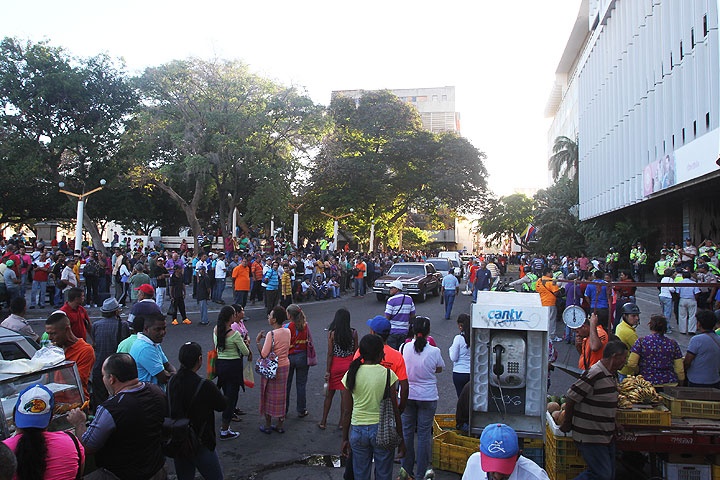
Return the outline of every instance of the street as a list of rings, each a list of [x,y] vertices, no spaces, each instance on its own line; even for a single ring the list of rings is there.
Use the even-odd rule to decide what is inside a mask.
[[[287,433],[266,435],[257,430],[262,421],[258,413],[259,391],[255,388],[240,393],[238,406],[247,413],[240,422],[232,423],[232,428],[241,433],[240,438],[218,443],[218,452],[227,478],[234,479],[317,478],[340,479],[344,469],[311,464],[333,464],[334,458],[321,456],[338,455],[340,450],[341,431],[334,427],[339,420],[340,396],[335,396],[326,431],[320,430],[317,425],[322,413],[325,364],[327,349],[327,329],[337,309],[345,306],[351,313],[352,325],[361,337],[370,332],[365,320],[384,312],[384,303],[378,302],[371,292],[363,298],[354,298],[349,293],[337,300],[313,301],[301,304],[312,331],[320,365],[311,368],[307,388],[309,417],[298,418],[295,412],[295,390],[291,391],[290,410],[285,426]],[[470,313],[471,296],[459,295],[455,303],[451,320],[444,320],[444,307],[439,298],[430,296],[426,302],[416,304],[417,314],[429,317],[432,323],[430,335],[434,338],[443,355],[445,367],[437,377],[440,394],[437,413],[455,413],[456,394],[452,381],[452,363],[448,356],[448,348],[457,332],[456,318],[459,313]],[[163,348],[171,362],[177,366],[177,352],[183,343],[192,340],[201,344],[204,352],[212,347],[212,326],[221,305],[210,303],[210,326],[200,326],[198,308],[194,300],[187,299],[188,313],[193,325],[168,326]],[[655,288],[640,288],[638,292],[638,303],[642,312],[638,335],[643,336],[648,333],[647,322],[649,315],[660,311]],[[259,330],[268,328],[264,306],[247,304],[246,313],[246,325],[253,340]],[[550,394],[563,395],[574,379],[569,374],[557,369],[552,373]],[[578,355],[573,345],[560,342],[554,344],[558,352],[558,362],[573,366],[577,365]],[[38,310],[31,310],[29,315],[31,323],[37,332],[42,333],[44,319]],[[675,333],[668,336],[677,340],[684,352],[690,337]],[[456,479],[460,477],[449,472],[436,471],[436,479]],[[228,287],[223,298],[230,303],[232,291]],[[99,318],[99,309],[91,309],[90,314],[93,319]],[[560,322],[557,329],[559,335],[564,327]],[[307,456],[319,455],[304,462]],[[255,382],[259,385],[259,378],[256,374]],[[219,413],[215,417],[219,427]],[[167,463],[172,471],[172,462]],[[199,374],[204,375],[204,367]]]

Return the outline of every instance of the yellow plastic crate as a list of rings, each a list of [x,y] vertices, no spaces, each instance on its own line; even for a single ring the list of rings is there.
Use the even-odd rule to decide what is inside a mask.
[[[575,478],[587,468],[585,464],[573,465],[565,465],[560,467],[554,462],[555,458],[550,456],[546,452],[544,469],[551,480],[571,480]]]
[[[456,419],[455,414],[437,414],[434,416],[433,431],[433,436],[439,435],[445,430],[454,430],[456,426]]]
[[[446,431],[433,438],[433,464],[434,468],[461,474],[464,472],[467,461],[471,455],[479,450],[479,439],[458,434],[451,431]]]
[[[713,464],[712,467],[712,480],[720,480],[720,465]]]
[[[670,411],[663,406],[661,406],[651,409],[617,409],[616,421],[623,425],[636,425],[659,426],[670,426],[672,422],[672,416]]]
[[[522,439],[523,443],[523,448],[544,448],[544,443],[542,438],[524,438]]]
[[[720,419],[720,402],[714,401],[687,400],[674,398],[664,393],[661,393],[665,405],[671,412],[672,416],[679,417],[713,419]]]
[[[551,463],[556,469],[558,473],[564,473],[572,466],[581,466],[585,468],[585,462],[577,449],[572,437],[563,437],[555,436],[549,425],[546,425],[545,460],[546,467]]]

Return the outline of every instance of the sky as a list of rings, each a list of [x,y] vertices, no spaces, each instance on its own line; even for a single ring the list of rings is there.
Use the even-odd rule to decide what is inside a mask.
[[[247,63],[252,71],[279,82],[304,88],[316,103],[328,105],[332,90],[455,86],[457,110],[461,116],[461,134],[487,155],[488,185],[496,195],[509,195],[516,190],[547,187],[548,129],[551,121],[542,115],[554,81],[557,66],[578,13],[581,0],[463,0],[429,1],[425,0],[303,1],[279,0],[252,1],[207,0],[203,2],[144,0],[128,0],[121,2],[74,0],[50,0],[22,1],[1,0],[0,35],[36,41],[49,40],[52,45],[65,47],[72,55],[84,57],[105,53],[125,61],[129,74],[139,73],[145,68],[188,57],[234,59]]]

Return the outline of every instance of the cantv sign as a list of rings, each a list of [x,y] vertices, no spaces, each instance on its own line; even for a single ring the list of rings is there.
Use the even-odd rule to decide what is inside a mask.
[[[472,328],[514,330],[547,330],[549,309],[541,305],[539,294],[508,292],[478,292],[477,304],[473,304]]]

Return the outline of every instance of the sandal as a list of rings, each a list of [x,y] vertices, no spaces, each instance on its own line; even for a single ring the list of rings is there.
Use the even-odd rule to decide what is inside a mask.
[[[326,429],[326,424],[320,423],[317,424],[317,425],[319,429],[324,430]]]
[[[259,428],[260,431],[266,434],[271,434],[274,427],[271,427],[269,428],[263,425],[262,424]]]
[[[272,425],[271,428],[272,430],[276,431],[276,432],[281,434],[285,433],[285,432],[284,428],[276,426],[277,425]]]
[[[298,413],[298,417],[301,418],[305,417],[309,415],[309,412],[307,410],[301,411],[303,412]]]

